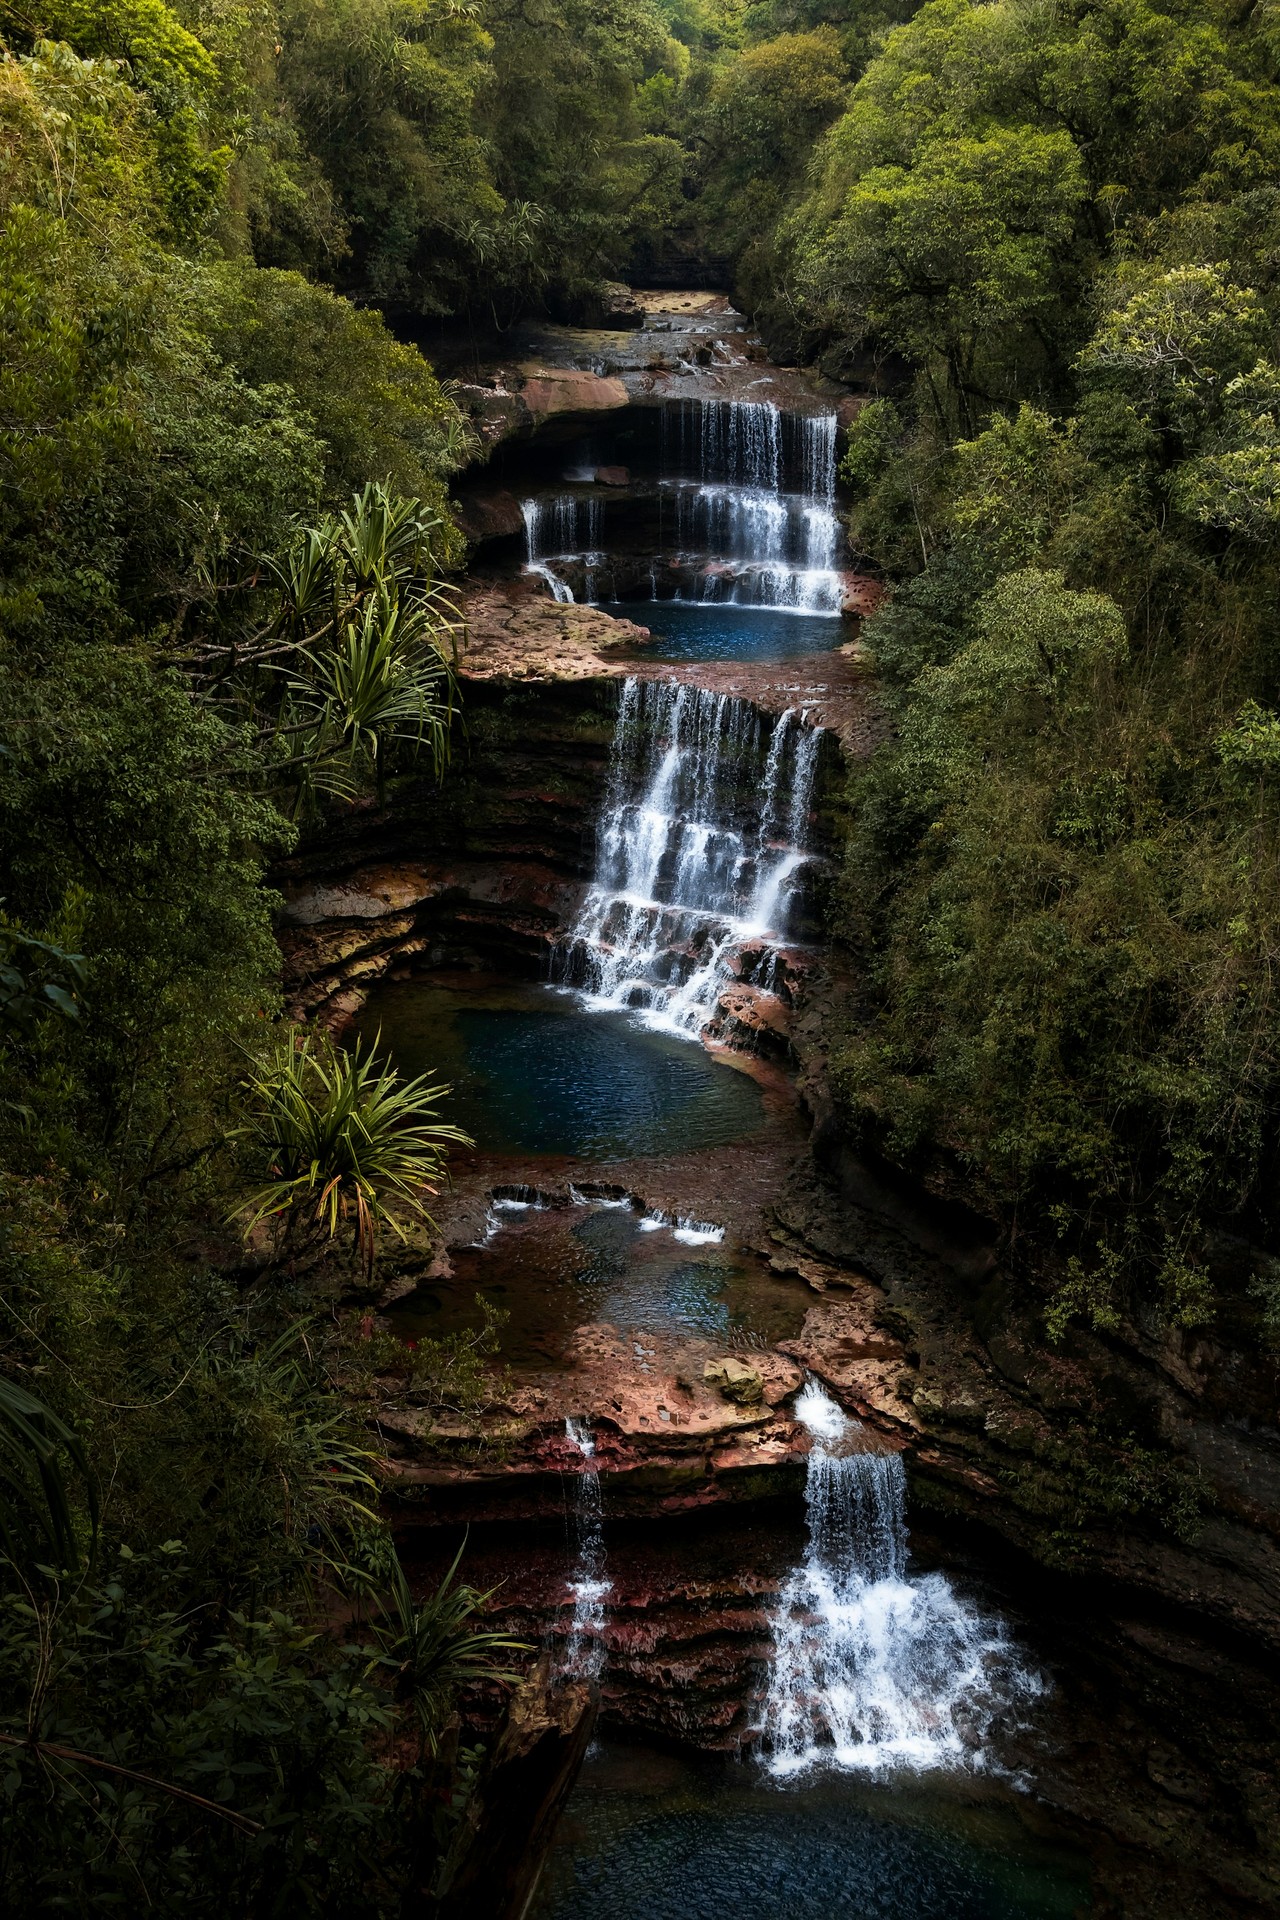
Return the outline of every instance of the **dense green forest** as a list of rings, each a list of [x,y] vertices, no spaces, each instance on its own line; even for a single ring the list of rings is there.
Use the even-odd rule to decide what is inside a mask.
[[[608,278],[710,262],[781,351],[873,388],[844,455],[856,545],[894,586],[865,635],[896,730],[854,787],[835,917],[861,980],[832,1067],[849,1134],[991,1213],[1059,1332],[1072,1318],[1200,1325],[1228,1311],[1259,1341],[1280,1318],[1276,1214],[1280,495],[1280,23],[1270,5],[1014,0],[594,0],[0,0],[0,914],[0,1461],[8,1579],[0,1622],[0,1887],[15,1911],[394,1914],[448,1839],[461,1763],[439,1743],[457,1678],[507,1657],[475,1631],[468,1588],[414,1606],[376,1514],[377,1470],[358,1413],[378,1345],[295,1256],[331,1233],[356,1294],[377,1230],[413,1232],[449,1132],[432,1088],[388,1083],[371,1063],[282,1039],[268,867],[316,818],[414,764],[447,781],[456,707],[449,479],[474,452],[470,425],[410,339],[449,317],[501,327],[534,310],[570,318]],[[472,1352],[423,1350],[406,1393],[474,1392]],[[320,1634],[338,1596],[357,1632]]]

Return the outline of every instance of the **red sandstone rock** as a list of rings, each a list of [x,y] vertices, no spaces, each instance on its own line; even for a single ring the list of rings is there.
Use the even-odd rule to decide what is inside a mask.
[[[455,516],[458,525],[469,542],[478,543],[489,539],[519,536],[524,530],[524,518],[519,502],[510,491],[503,489],[492,493],[468,495],[460,501]]]
[[[837,425],[842,430],[847,430],[853,423],[864,408],[874,396],[870,394],[850,394],[841,399],[836,406]]]
[[[528,372],[519,395],[537,425],[551,417],[576,413],[612,411],[629,405],[628,389],[620,378],[602,376],[574,369],[554,369],[538,367]]]
[[[901,1344],[876,1324],[874,1313],[882,1296],[871,1283],[863,1281],[851,1299],[826,1297],[807,1313],[801,1335],[795,1340],[782,1343],[781,1349],[826,1383],[844,1404],[905,1444],[922,1425],[912,1406],[898,1395],[898,1383],[907,1367],[907,1355]]]
[[[865,617],[874,612],[886,597],[887,589],[883,582],[870,576],[854,572],[845,572],[842,576],[842,593],[841,612],[847,617]]]
[[[463,608],[467,631],[462,658],[463,677],[480,680],[563,681],[623,676],[634,669],[634,663],[607,657],[612,651],[642,646],[650,639],[649,630],[588,605],[556,603],[537,590],[533,582],[524,580],[475,589],[466,595]]]
[[[287,888],[282,918],[287,925],[313,925],[323,921],[378,920],[401,913],[427,899],[436,888],[424,866],[412,863],[379,864],[361,869],[330,884],[298,884]]]
[[[542,1376],[512,1393],[495,1428],[504,1445],[502,1461],[476,1464],[469,1457],[470,1433],[440,1426],[418,1409],[393,1408],[380,1417],[381,1434],[391,1450],[390,1471],[401,1489],[432,1489],[432,1508],[421,1516],[438,1521],[482,1512],[494,1518],[562,1510],[564,1475],[584,1472],[583,1456],[565,1432],[565,1416],[587,1419],[595,1438],[593,1469],[608,1478],[610,1507],[636,1513],[675,1513],[755,1496],[771,1476],[781,1491],[808,1449],[809,1439],[782,1406],[802,1385],[802,1368],[779,1352],[751,1352],[746,1362],[759,1384],[760,1399],[746,1406],[729,1402],[702,1377],[708,1360],[717,1357],[711,1343],[661,1335],[626,1337],[604,1322],[579,1328],[569,1352],[569,1371]]]

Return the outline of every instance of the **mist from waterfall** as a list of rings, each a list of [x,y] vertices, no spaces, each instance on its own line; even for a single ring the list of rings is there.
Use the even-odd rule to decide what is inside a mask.
[[[908,1571],[904,1472],[900,1455],[869,1448],[867,1433],[813,1381],[800,1394],[795,1411],[812,1436],[806,1491],[809,1538],[805,1556],[783,1587],[773,1624],[773,1653],[761,1727],[766,1764],[774,1776],[785,1777],[824,1767],[868,1773],[985,1766],[988,1737],[998,1719],[1044,1691],[1044,1679],[1026,1665],[1001,1622],[960,1597],[942,1573],[912,1576]]]
[[[723,992],[742,965],[747,947],[757,976],[768,972],[777,947],[792,937],[803,873],[814,857],[807,840],[822,733],[792,709],[772,721],[748,701],[683,684],[629,678],[624,684],[614,736],[606,797],[598,826],[595,876],[559,960],[559,979],[579,989],[592,1009],[629,1009],[650,1026],[694,1038],[714,1019]]]

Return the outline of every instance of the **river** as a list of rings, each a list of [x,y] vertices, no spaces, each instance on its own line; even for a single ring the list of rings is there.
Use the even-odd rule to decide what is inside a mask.
[[[1115,1824],[1080,1783],[1089,1753],[1106,1744],[1107,1708],[1028,1581],[940,1513],[912,1514],[910,1409],[896,1395],[909,1349],[882,1314],[853,1229],[808,1239],[794,1224],[818,1190],[796,1070],[798,1025],[824,976],[823,909],[848,750],[829,696],[856,647],[857,570],[841,531],[836,400],[820,384],[762,369],[758,346],[721,300],[705,319],[649,314],[668,374],[638,393],[646,339],[545,334],[525,343],[558,366],[628,375],[633,406],[512,446],[502,472],[520,514],[476,561],[487,591],[567,610],[590,604],[650,629],[600,682],[604,730],[580,856],[557,854],[556,906],[517,967],[454,932],[362,991],[357,1030],[456,1088],[450,1116],[474,1135],[441,1214],[448,1254],[384,1301],[385,1323],[411,1342],[473,1328],[477,1296],[498,1310],[511,1440],[495,1466],[454,1455],[410,1467],[425,1498],[400,1531],[418,1582],[428,1585],[469,1526],[469,1577],[498,1587],[496,1615],[551,1651],[554,1668],[600,1686],[600,1733],[562,1823],[535,1910],[542,1920],[736,1920],[745,1909],[781,1920],[1020,1920],[1090,1912]],[[1154,1853],[1139,1896],[1097,1912],[1162,1913]],[[856,1360],[842,1375],[833,1327]]]

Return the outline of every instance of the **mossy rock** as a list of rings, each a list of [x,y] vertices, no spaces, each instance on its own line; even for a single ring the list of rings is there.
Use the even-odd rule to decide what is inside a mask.
[[[703,1372],[704,1381],[719,1392],[725,1399],[736,1405],[747,1406],[760,1404],[763,1398],[764,1382],[760,1371],[749,1363],[734,1356],[725,1356],[706,1361]]]

